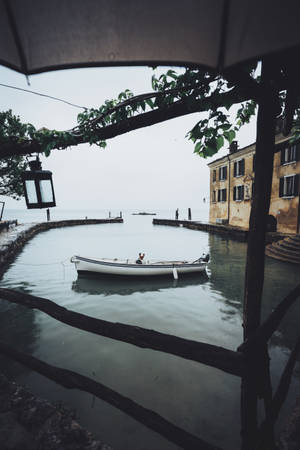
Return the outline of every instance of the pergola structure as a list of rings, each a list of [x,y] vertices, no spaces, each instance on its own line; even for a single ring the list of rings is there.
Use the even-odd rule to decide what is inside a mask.
[[[298,84],[299,70],[293,62],[299,54],[300,36],[298,21],[300,9],[299,0],[247,0],[241,2],[226,0],[187,0],[183,3],[178,0],[127,0],[104,0],[53,0],[47,3],[36,0],[0,0],[0,63],[27,75],[52,70],[81,67],[124,65],[176,65],[206,68],[238,82],[245,97],[256,99],[258,106],[255,173],[255,188],[250,219],[244,297],[244,342],[236,352],[221,351],[201,343],[179,344],[176,337],[149,336],[148,330],[142,330],[131,342],[123,325],[124,338],[109,324],[109,331],[92,322],[87,324],[85,329],[103,335],[166,352],[176,353],[176,346],[182,348],[181,357],[196,353],[200,361],[242,377],[241,411],[242,429],[242,450],[275,449],[273,426],[286,393],[286,388],[300,343],[300,339],[291,356],[276,394],[272,395],[269,371],[267,342],[287,310],[300,294],[300,285],[283,301],[264,324],[260,324],[261,307],[264,278],[264,261],[266,222],[269,209],[272,177],[275,131],[279,92],[284,88],[287,92],[285,110],[285,133],[290,131],[299,93]],[[62,321],[63,315],[52,302],[0,289],[1,298],[40,309]],[[1,343],[1,351],[61,383],[63,375],[52,368],[23,355]],[[167,437],[175,436],[176,442],[186,448],[216,448],[209,444],[187,436],[184,432],[180,435],[162,421],[155,429]],[[257,83],[241,71],[241,64],[251,60],[262,60],[261,80]],[[24,154],[39,151],[35,143],[30,142],[24,147],[15,145],[13,150],[0,145],[0,158],[11,154]],[[257,397],[264,397],[266,415],[264,423],[257,427]],[[85,382],[72,375],[69,382],[67,376],[62,382],[66,387],[85,386]],[[128,124],[121,124],[119,130],[107,129],[107,138],[128,131]],[[83,328],[82,322],[70,311],[69,324]],[[101,388],[89,385],[89,391],[101,396]],[[171,117],[154,118],[152,123],[167,119]],[[225,368],[224,358],[230,366]],[[178,110],[173,117],[181,115]]]

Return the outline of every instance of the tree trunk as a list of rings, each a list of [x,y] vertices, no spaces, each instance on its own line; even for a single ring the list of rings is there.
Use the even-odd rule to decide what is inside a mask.
[[[278,90],[273,83],[274,67],[271,61],[266,59],[262,62],[261,91],[257,121],[257,129],[254,190],[254,196],[252,205],[249,225],[248,244],[245,278],[244,303],[244,340],[256,330],[260,323],[261,305],[264,277],[265,237],[267,219],[270,203],[273,167],[276,117],[276,108],[278,100]],[[250,450],[254,448],[257,435],[257,391],[255,367],[255,354],[251,350],[247,357],[248,363],[245,375],[242,380],[241,405],[242,433],[242,450]]]

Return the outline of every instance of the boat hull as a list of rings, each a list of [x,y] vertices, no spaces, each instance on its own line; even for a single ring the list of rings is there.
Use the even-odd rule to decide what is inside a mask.
[[[86,273],[113,275],[135,277],[141,277],[170,275],[174,277],[174,270],[176,270],[177,274],[184,274],[201,272],[205,272],[207,264],[206,262],[192,263],[183,263],[178,262],[145,264],[137,264],[125,261],[124,262],[109,260],[100,260],[82,257],[78,256],[74,256],[71,260],[75,265],[76,269],[79,274]]]

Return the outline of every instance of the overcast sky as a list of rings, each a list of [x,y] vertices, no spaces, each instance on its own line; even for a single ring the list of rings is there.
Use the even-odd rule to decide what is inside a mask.
[[[207,163],[227,153],[227,149],[221,150],[218,155],[211,159],[203,159],[193,154],[193,144],[184,137],[199,118],[199,113],[187,116],[131,132],[107,141],[107,148],[103,149],[85,144],[63,151],[53,150],[48,158],[42,158],[43,169],[52,171],[57,204],[61,209],[129,209],[150,210],[191,207],[195,209],[201,205],[204,197],[209,198],[209,171]],[[76,69],[52,72],[29,77],[31,86],[27,86],[26,77],[8,69],[0,67],[0,82],[48,94],[87,107],[98,107],[107,99],[114,98],[127,87],[137,94],[151,91],[151,77],[154,70],[145,67]],[[17,91],[0,86],[1,110],[10,109],[24,121],[32,123],[36,128],[46,127],[50,129],[66,130],[76,125],[76,118],[80,110],[56,101],[23,92]],[[240,148],[255,141],[255,120],[240,132],[238,138]],[[25,208],[25,200],[17,202],[2,196],[7,208]]]

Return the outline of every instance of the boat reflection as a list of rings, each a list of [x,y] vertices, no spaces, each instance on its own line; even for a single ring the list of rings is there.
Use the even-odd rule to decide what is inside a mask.
[[[181,288],[192,285],[199,285],[207,282],[209,278],[205,271],[204,273],[190,274],[185,274],[185,276],[177,280],[166,277],[143,277],[115,277],[104,275],[93,276],[81,275],[72,283],[72,290],[79,293],[87,293],[93,295],[102,295],[106,296],[113,295],[129,295],[138,292],[158,291],[162,289]]]

